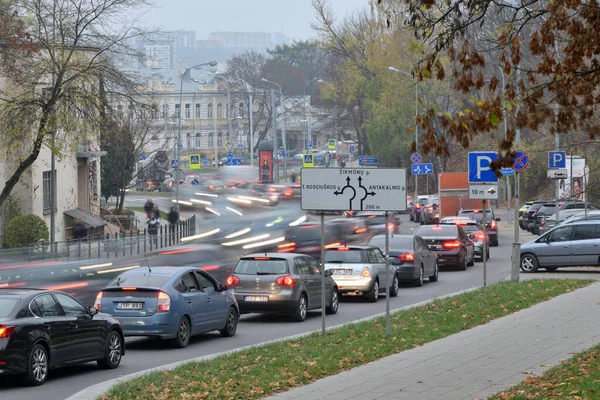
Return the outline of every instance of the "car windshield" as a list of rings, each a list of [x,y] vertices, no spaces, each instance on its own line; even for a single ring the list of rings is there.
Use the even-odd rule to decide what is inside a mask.
[[[429,237],[446,236],[457,236],[457,228],[453,225],[430,225],[428,226],[421,226],[414,232],[415,236]]]
[[[334,263],[332,262],[341,263],[362,263],[362,250],[343,250],[333,249],[331,250],[327,250],[324,257],[325,263]]]
[[[285,260],[281,259],[271,259],[267,258],[263,260],[251,259],[241,259],[236,266],[234,270],[234,274],[245,275],[278,275],[287,273],[287,264]]]
[[[18,299],[8,298],[0,298],[0,318],[5,318],[9,316],[19,302],[19,300]]]
[[[153,274],[150,272],[147,274],[128,274],[119,276],[111,281],[107,286],[109,287],[113,286],[121,287],[125,286],[130,287],[154,287],[159,288],[164,286],[171,278],[171,276],[165,275]]]
[[[389,237],[389,245],[391,250],[396,249],[412,249],[413,236],[408,237],[400,237],[402,238],[394,237]],[[383,251],[385,251],[385,236],[374,236],[369,242],[369,244],[379,247]]]

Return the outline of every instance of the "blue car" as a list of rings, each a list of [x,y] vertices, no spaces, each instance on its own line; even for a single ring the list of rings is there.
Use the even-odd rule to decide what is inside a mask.
[[[220,283],[206,272],[194,267],[139,267],[125,272],[114,279],[98,293],[95,303],[96,308],[117,318],[125,336],[139,336],[158,337],[171,340],[176,347],[186,347],[191,336],[217,330],[225,337],[230,337],[235,335],[239,318],[239,308],[235,298],[225,285]]]

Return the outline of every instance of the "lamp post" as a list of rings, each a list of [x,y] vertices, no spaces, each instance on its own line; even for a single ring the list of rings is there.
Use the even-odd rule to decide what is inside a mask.
[[[180,97],[179,101],[180,107],[179,106],[178,125],[177,147],[176,151],[177,169],[179,169],[181,161],[182,139],[182,115],[184,107],[183,102],[183,81],[185,76],[193,69],[197,69],[206,65],[213,66],[217,65],[216,61],[213,60],[206,63],[199,64],[186,69],[181,76],[180,83]],[[176,207],[178,212],[180,210],[179,197],[179,180],[180,182],[179,176],[177,176],[176,183]]]
[[[273,108],[272,113],[273,111],[273,155],[275,158],[276,146],[276,112],[275,108],[276,104],[274,100],[274,94],[275,90],[271,89],[272,102]],[[287,149],[285,133],[285,127],[282,130],[282,142],[284,155],[283,160],[284,175],[284,179],[287,180],[287,161],[285,155]],[[282,90],[281,86],[277,83],[266,79],[265,78],[261,78],[262,81],[268,83],[276,85],[279,89],[279,91],[282,101],[282,107],[283,105],[283,97]],[[279,176],[277,176],[277,181],[279,181]],[[282,117],[284,117],[283,113],[282,111]]]
[[[388,69],[390,71],[403,74],[408,76],[414,79],[415,89],[415,141],[417,152],[418,150],[418,126],[417,122],[418,112],[418,82],[413,75],[407,72],[398,69],[392,66],[389,66]],[[418,195],[418,175],[415,175],[415,202]]]

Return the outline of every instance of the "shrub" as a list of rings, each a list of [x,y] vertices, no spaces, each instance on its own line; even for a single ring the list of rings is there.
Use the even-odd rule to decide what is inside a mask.
[[[5,232],[5,243],[10,247],[23,247],[42,241],[48,242],[49,238],[49,229],[45,221],[37,215],[31,214],[19,216],[14,218],[7,224]]]

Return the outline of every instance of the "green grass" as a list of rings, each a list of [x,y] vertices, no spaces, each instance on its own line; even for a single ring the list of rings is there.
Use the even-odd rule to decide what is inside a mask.
[[[488,299],[484,303],[481,289],[456,296],[434,301],[430,304],[393,313],[391,319],[391,335],[386,339],[384,318],[353,324],[328,331],[325,336],[315,333],[299,339],[279,342],[220,356],[210,360],[185,364],[172,371],[155,372],[133,380],[116,385],[100,399],[170,399],[191,398],[214,399],[255,399],[310,383],[315,381],[393,354],[398,353],[476,326],[529,307],[535,304],[590,284],[592,280],[532,280],[520,283],[504,282],[488,287]]]
[[[127,207],[128,210],[144,213],[145,213],[143,207]],[[165,220],[167,220],[168,214],[161,210],[159,210],[160,219]],[[144,222],[143,220],[142,222]]]
[[[522,383],[492,397],[493,400],[505,400],[550,399],[600,399],[600,346],[595,346],[548,370],[540,377],[534,377],[528,376]]]

